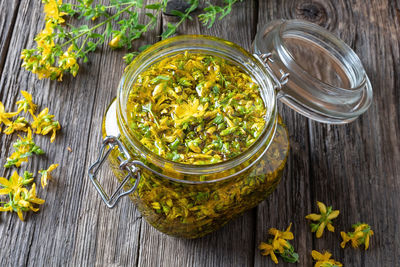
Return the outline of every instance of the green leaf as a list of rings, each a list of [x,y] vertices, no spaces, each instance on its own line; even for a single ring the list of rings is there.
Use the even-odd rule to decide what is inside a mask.
[[[172,10],[170,13],[173,15],[178,16],[181,18],[185,18],[186,16],[186,14],[180,11],[176,10]]]
[[[176,26],[168,22],[167,27],[167,28],[161,35],[162,39],[165,39],[172,35],[176,32]]]
[[[145,50],[151,46],[153,46],[151,44],[147,44],[147,45],[140,46],[138,49],[138,51],[139,51],[141,52]]]
[[[157,76],[150,81],[153,84],[157,83],[161,81],[170,81],[171,79],[171,77],[162,75],[158,75],[160,76]]]
[[[145,15],[152,19],[158,19],[151,13],[146,13]]]
[[[106,25],[106,31],[105,29],[106,36],[107,38],[111,36],[112,30],[112,26],[111,22],[108,22]]]
[[[146,5],[145,8],[148,9],[157,10],[161,8],[163,6],[159,3],[154,4]]]

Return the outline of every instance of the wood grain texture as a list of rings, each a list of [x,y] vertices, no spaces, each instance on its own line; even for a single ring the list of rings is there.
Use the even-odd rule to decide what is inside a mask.
[[[346,266],[400,266],[400,115],[400,0],[327,0],[247,0],[234,6],[232,13],[209,30],[195,19],[182,25],[177,34],[207,34],[227,39],[249,49],[257,28],[274,19],[300,18],[319,24],[337,35],[353,48],[360,57],[370,78],[374,91],[374,100],[370,109],[353,123],[342,126],[325,125],[308,120],[280,104],[279,111],[289,129],[291,151],[284,177],[274,194],[256,208],[235,219],[220,230],[197,240],[187,240],[172,238],[158,232],[145,222],[128,199],[123,199],[114,210],[107,209],[90,183],[87,174],[88,165],[95,160],[101,138],[101,121],[107,106],[116,95],[116,89],[125,65],[122,60],[123,51],[111,52],[106,44],[90,56],[90,62],[82,65],[77,78],[66,77],[62,83],[40,80],[20,67],[21,63],[19,56],[22,49],[34,45],[33,37],[43,28],[42,4],[37,0],[14,1],[0,1],[0,97],[7,110],[15,109],[14,102],[19,99],[19,89],[30,91],[41,108],[48,107],[64,127],[54,143],[50,144],[48,137],[37,137],[38,143],[46,152],[45,156],[33,157],[25,169],[35,172],[54,163],[61,164],[46,190],[39,189],[38,194],[47,201],[38,214],[28,214],[25,222],[20,222],[15,214],[0,214],[0,266],[262,266],[276,266],[271,260],[260,255],[257,245],[266,240],[269,227],[286,228],[292,221],[295,237],[293,244],[300,255],[300,266],[312,266],[311,249],[331,251],[334,257]],[[336,233],[326,232],[322,239],[316,239],[310,231],[304,216],[317,210],[316,200],[322,201],[342,211],[335,223]],[[368,251],[340,248],[340,230],[349,231],[358,220],[371,224],[375,233]],[[165,23],[176,21],[174,17],[163,15],[156,29],[142,40],[135,42],[135,47],[157,41]],[[0,166],[4,165],[6,157],[11,153],[10,147],[15,138],[0,134]],[[115,187],[115,180],[106,168],[101,174],[103,182],[110,191]],[[12,172],[0,167],[0,176],[8,177]],[[295,266],[281,262],[279,266]]]
[[[1,75],[3,67],[9,47],[9,43],[13,32],[16,17],[20,2],[11,0],[6,0],[1,2],[0,3],[0,10],[3,10],[0,17],[0,37],[1,35],[0,42],[0,75]]]

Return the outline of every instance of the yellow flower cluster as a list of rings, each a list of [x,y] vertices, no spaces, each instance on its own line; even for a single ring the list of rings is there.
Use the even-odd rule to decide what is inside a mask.
[[[60,129],[61,127],[58,121],[53,121],[54,115],[52,115],[48,114],[48,108],[45,108],[40,112],[38,116],[32,115],[34,119],[34,120],[31,125],[32,129],[36,129],[36,134],[39,134],[46,135],[51,132],[52,132],[51,138],[50,140],[52,143],[55,139],[56,135],[56,131]]]
[[[16,131],[22,131],[27,132],[25,137],[19,136],[19,139],[13,143],[14,151],[7,159],[5,166],[7,168],[13,166],[20,167],[22,163],[28,161],[28,157],[34,154],[43,154],[44,152],[34,143],[33,138],[32,129],[37,129],[35,133],[45,135],[52,131],[51,142],[53,142],[56,135],[56,131],[61,128],[59,122],[53,120],[54,116],[48,114],[48,109],[46,108],[35,117],[35,113],[37,105],[33,103],[32,95],[25,91],[20,91],[24,99],[17,101],[18,111],[9,113],[5,111],[3,103],[0,101],[0,126],[4,123],[7,127],[4,131],[5,134],[11,134]],[[9,199],[8,202],[0,202],[5,204],[0,207],[0,211],[5,212],[16,212],[21,220],[25,220],[22,213],[31,210],[35,212],[39,210],[34,204],[42,205],[45,201],[36,197],[36,185],[33,181],[33,174],[25,171],[23,177],[19,176],[17,172],[13,173],[8,181],[5,177],[0,177],[0,195],[8,195]],[[59,164],[52,164],[48,169],[39,171],[42,176],[41,183],[43,188],[47,185],[47,181],[51,178],[51,173]],[[18,117],[15,121],[9,120],[23,111],[26,113],[30,113],[34,120],[30,123],[23,117]],[[26,186],[33,184],[29,191]]]
[[[7,158],[7,162],[5,165],[6,168],[13,166],[19,167],[20,166],[22,162],[26,162],[28,161],[28,157],[32,155],[34,153],[38,155],[45,153],[34,143],[34,142],[32,138],[32,133],[31,128],[28,128],[28,132],[25,138],[19,136],[19,138],[13,145],[15,152],[13,152],[11,156]]]
[[[36,184],[34,183],[29,191],[25,186],[31,184],[33,180],[33,177],[31,173],[27,172],[24,173],[24,177],[19,176],[17,172],[14,172],[11,176],[9,180],[5,179],[4,177],[0,177],[0,184],[3,188],[0,189],[0,195],[9,195],[9,201],[4,206],[0,207],[0,211],[5,212],[17,212],[20,220],[24,220],[23,212],[31,210],[36,212],[40,209],[34,206],[35,204],[40,205],[46,202],[36,196]]]
[[[17,101],[18,111],[9,113],[5,112],[4,106],[2,102],[0,102],[0,126],[3,122],[7,127],[4,131],[4,133],[9,135],[17,131],[23,131],[28,133],[25,137],[18,136],[20,137],[13,145],[15,150],[10,157],[7,158],[6,168],[13,166],[19,167],[22,162],[28,162],[28,157],[34,154],[43,154],[44,152],[37,146],[33,140],[32,129],[36,130],[36,134],[46,135],[52,131],[52,134],[50,140],[52,143],[55,139],[57,130],[61,129],[60,123],[54,120],[54,115],[48,114],[48,108],[43,109],[36,117],[35,113],[37,105],[33,103],[32,95],[25,91],[20,91],[24,98]],[[14,121],[9,120],[23,111],[26,113],[29,112],[33,118],[33,120],[30,124],[25,117],[19,117]]]
[[[358,223],[354,225],[353,224],[354,232],[350,232],[346,233],[345,232],[341,232],[341,234],[343,241],[341,244],[342,249],[343,248],[347,245],[345,244],[350,241],[352,246],[355,248],[359,247],[360,245],[364,244],[365,250],[367,250],[369,246],[370,238],[374,233],[373,232],[368,224],[364,223]]]
[[[62,47],[54,42],[55,36],[55,30],[57,26],[65,22],[63,16],[67,14],[60,12],[60,7],[62,3],[62,0],[44,0],[45,27],[35,38],[37,46],[36,49],[24,49],[21,54],[21,58],[24,61],[21,67],[25,67],[28,70],[37,75],[39,79],[46,78],[57,79],[61,82],[64,72],[69,72],[75,76],[78,72],[79,66],[76,59],[77,57],[76,52],[73,51],[75,46],[71,45],[66,52],[63,53]],[[58,58],[58,67],[56,63],[56,58]]]
[[[33,117],[34,112],[35,113],[37,106],[37,105],[33,103],[32,96],[32,95],[27,92],[22,90],[21,93],[23,97],[24,98],[16,102],[17,106],[18,104],[18,111],[19,113],[22,109],[25,113],[29,112]]]
[[[317,201],[317,204],[319,208],[321,214],[317,214],[313,213],[306,216],[305,218],[313,221],[316,221],[318,223],[312,223],[310,224],[312,232],[316,232],[316,238],[320,238],[324,232],[325,226],[329,231],[334,232],[334,228],[331,220],[337,218],[340,213],[339,210],[332,210],[331,206],[327,208],[325,204],[321,202]]]
[[[313,259],[316,261],[315,265],[313,266],[318,267],[341,267],[342,265],[343,264],[339,262],[334,260],[335,259],[331,259],[332,254],[326,251],[323,254],[315,250],[313,250],[311,254]]]
[[[291,245],[287,240],[292,240],[294,237],[290,231],[291,223],[287,230],[283,232],[273,228],[269,229],[269,233],[274,236],[274,240],[269,240],[268,243],[263,242],[259,245],[259,249],[262,250],[261,254],[265,256],[271,256],[271,258],[277,265],[278,261],[276,254],[279,254],[287,262],[298,262],[298,256]],[[333,210],[331,206],[327,207],[324,203],[317,201],[320,212],[320,214],[311,213],[304,218],[318,222],[316,223],[311,223],[311,232],[317,232],[316,237],[320,239],[326,226],[329,231],[334,232],[334,228],[331,220],[337,218],[340,213],[339,210]],[[365,223],[358,223],[353,225],[354,231],[346,233],[341,231],[342,240],[341,247],[344,248],[349,241],[354,248],[364,245],[366,251],[369,246],[370,238],[374,233],[369,225]],[[314,267],[341,267],[342,263],[338,262],[331,258],[332,254],[326,251],[322,254],[314,249],[311,254],[313,259],[316,261]],[[292,257],[288,257],[289,254]]]
[[[294,252],[294,248],[287,240],[294,240],[294,234],[290,231],[292,223],[285,231],[281,231],[275,228],[269,228],[269,234],[275,237],[267,243],[261,242],[258,249],[262,250],[261,254],[265,256],[270,255],[272,260],[278,265],[278,260],[276,254],[278,254],[283,257],[285,261],[290,262],[298,262],[298,254]]]
[[[11,122],[11,123],[4,131],[5,134],[9,135],[13,133],[15,131],[22,131],[27,132],[28,130],[28,128],[27,127],[29,123],[27,121],[25,117],[18,117],[15,121]]]

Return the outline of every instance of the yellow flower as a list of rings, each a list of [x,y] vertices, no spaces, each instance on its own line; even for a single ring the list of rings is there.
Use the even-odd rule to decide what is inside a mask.
[[[29,204],[28,208],[35,212],[36,212],[40,209],[38,208],[34,208],[31,203],[40,205],[44,203],[46,201],[37,197],[36,192],[36,185],[37,184],[33,183],[32,187],[29,191],[25,198],[25,201],[29,202]]]
[[[53,0],[47,0],[45,1],[44,10],[45,15],[46,13],[46,18],[44,19],[48,20],[51,19],[58,23],[63,23],[65,20],[61,17],[66,14],[65,13],[59,11],[59,7],[62,3],[62,0],[57,0],[59,1]]]
[[[0,183],[1,187],[3,187],[0,191],[0,195],[9,195],[10,199],[3,207],[0,207],[0,211],[4,212],[11,211],[15,211],[18,215],[21,220],[24,220],[22,212],[30,209],[34,211],[38,211],[30,203],[40,204],[44,203],[44,200],[38,199],[36,196],[36,189],[34,184],[29,192],[24,186],[28,185],[33,181],[33,177],[32,173],[25,171],[23,177],[19,176],[17,172],[14,172],[8,180],[0,176]]]
[[[281,231],[275,228],[269,228],[269,235],[274,235],[274,239],[268,240],[268,243],[261,242],[259,246],[259,250],[265,250],[261,254],[266,256],[271,255],[271,259],[277,264],[278,262],[276,254],[280,255],[284,261],[293,263],[298,262],[298,258],[299,258],[298,254],[294,251],[294,247],[286,240],[290,240],[294,239],[293,233],[290,231],[292,223],[291,222],[289,226],[285,231]]]
[[[23,212],[26,211],[32,210],[32,211],[36,212],[40,209],[39,208],[35,208],[32,204],[42,204],[45,202],[43,199],[37,198],[36,193],[36,186],[34,183],[29,191],[24,187],[20,187],[17,191],[12,193],[10,197],[10,201],[3,206],[5,207],[0,207],[0,211],[6,212],[8,211],[13,212],[11,211],[17,212],[18,216],[20,220],[24,221]]]
[[[341,247],[344,248],[347,242],[351,241],[352,246],[355,248],[359,247],[360,245],[364,244],[365,251],[366,250],[367,250],[369,246],[370,238],[374,233],[369,225],[364,223],[358,223],[354,225],[353,224],[354,232],[349,232],[346,234],[345,232],[341,232],[341,236],[343,240],[341,243]]]
[[[40,149],[40,147],[36,145],[32,138],[32,133],[31,128],[28,128],[28,132],[25,138],[19,136],[19,140],[16,141],[13,145],[15,151],[11,156],[7,158],[7,162],[4,166],[7,168],[13,166],[14,164],[17,168],[18,167],[20,166],[22,162],[24,162],[28,161],[27,157],[31,156],[34,153],[38,155],[43,154],[45,153]]]
[[[12,122],[8,119],[15,116],[18,115],[19,112],[15,112],[7,113],[6,114],[5,109],[3,104],[0,100],[0,126],[2,122],[3,123],[8,126],[12,124]],[[1,132],[1,127],[0,130]]]
[[[259,249],[262,250],[261,254],[265,256],[266,256],[270,255],[272,260],[277,264],[278,264],[278,260],[274,252],[274,249],[272,245],[262,242],[261,242],[259,246]]]
[[[75,77],[79,69],[79,65],[77,63],[76,57],[77,57],[76,53],[71,51],[74,49],[74,45],[71,45],[65,53],[64,51],[64,54],[60,56],[59,61],[59,67],[64,70],[70,70],[71,74]]]
[[[22,188],[23,184],[23,178],[19,176],[17,172],[15,171],[14,171],[9,180],[5,179],[4,177],[0,177],[0,185],[4,188],[0,189],[0,195],[6,195],[10,193],[12,193],[13,194],[17,192]]]
[[[115,36],[109,43],[109,46],[114,49],[122,47],[121,46],[120,42],[121,38],[121,35],[119,35]]]
[[[43,189],[47,184],[48,180],[50,180],[52,177],[51,172],[58,167],[58,164],[53,164],[46,170],[40,170],[39,172],[41,175],[41,183]]]
[[[27,125],[28,127],[28,123],[24,117],[19,117],[9,125],[4,131],[4,133],[8,135],[13,133],[15,131],[22,131],[27,132],[28,130]]]
[[[208,107],[208,103],[204,104],[200,104],[200,102],[198,98],[197,98],[193,100],[188,100],[188,102],[187,103],[183,103],[179,105],[174,105],[174,114],[175,126],[179,126],[188,120],[192,117],[199,117],[203,116]]]
[[[317,267],[341,267],[342,265],[343,264],[332,259],[331,258],[332,254],[328,252],[327,251],[322,254],[319,252],[313,249],[311,254],[313,258],[316,262],[314,266]]]
[[[316,232],[316,237],[319,238],[321,237],[324,231],[325,227],[329,230],[328,231],[334,232],[334,227],[332,224],[332,220],[336,218],[337,218],[340,213],[339,210],[332,210],[331,206],[327,208],[325,204],[321,202],[317,201],[317,204],[319,208],[321,214],[317,214],[313,213],[306,216],[305,218],[313,221],[317,221],[317,223],[312,223],[310,224],[312,232]]]
[[[16,103],[18,106],[18,110],[24,110],[25,114],[28,110],[31,113],[29,114],[34,114],[36,110],[37,105],[33,103],[32,99],[32,95],[25,91],[21,91],[22,96],[23,94],[24,99],[22,99],[16,102]]]
[[[50,65],[51,64],[47,61],[50,60],[52,55],[52,51],[55,46],[53,35],[54,29],[57,25],[51,21],[47,21],[45,25],[45,27],[35,38],[35,40],[37,44],[37,46],[41,53],[41,57],[39,61],[40,65],[45,65],[43,66],[49,67]],[[24,60],[26,58],[26,54],[21,54],[24,56]]]
[[[27,162],[28,160],[27,155],[26,157],[24,153],[21,154],[20,152],[16,151],[17,152],[13,152],[10,157],[7,158],[7,163],[3,166],[7,168],[12,166],[15,165],[16,167],[20,167],[23,162]]]
[[[285,232],[275,229],[277,228],[272,228],[269,230],[269,234],[274,235],[274,238],[272,242],[272,247],[273,245],[274,250],[278,250],[281,254],[284,253],[284,249],[290,247],[290,246],[286,240],[290,240],[294,239],[293,233],[289,231],[291,230],[290,229],[292,224],[291,222],[290,224],[286,231],[283,231]]]
[[[31,125],[32,129],[36,129],[36,134],[39,134],[46,135],[51,131],[52,131],[52,135],[50,140],[52,143],[55,139],[56,135],[56,131],[60,129],[61,127],[58,121],[53,121],[54,115],[49,115],[48,112],[48,108],[45,108],[45,109],[41,111],[37,117],[33,115],[34,120]]]

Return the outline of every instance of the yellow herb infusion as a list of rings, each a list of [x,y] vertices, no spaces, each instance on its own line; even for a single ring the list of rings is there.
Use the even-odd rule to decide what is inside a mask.
[[[205,54],[184,52],[164,59],[154,64],[139,75],[130,92],[127,108],[130,115],[128,122],[136,138],[151,151],[164,158],[177,162],[189,164],[211,164],[225,161],[242,153],[254,143],[262,132],[265,126],[266,109],[259,91],[259,87],[247,73],[240,67],[222,58]]]

